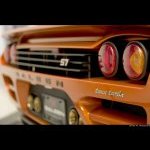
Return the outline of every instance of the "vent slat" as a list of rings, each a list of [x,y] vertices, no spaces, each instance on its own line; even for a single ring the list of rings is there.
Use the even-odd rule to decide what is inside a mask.
[[[47,62],[60,63],[60,60],[44,59],[33,58],[27,57],[23,57],[17,56],[14,58],[18,61],[22,60],[29,61],[34,61],[43,62]],[[73,64],[77,64],[81,65],[84,64],[89,64],[86,62],[79,62],[73,61],[69,61],[69,63]]]
[[[50,53],[46,52],[28,52],[18,51],[17,50],[16,55],[24,54],[22,55],[39,55],[52,56],[68,56],[81,57],[89,56],[92,54],[81,54],[67,53],[54,53],[48,52]]]
[[[29,63],[31,64],[27,63],[17,62],[13,62],[12,64],[21,66],[34,67],[48,69],[58,70],[65,71],[78,72],[86,72],[90,71],[86,69],[76,69],[68,68],[56,67],[41,65],[33,64]]]

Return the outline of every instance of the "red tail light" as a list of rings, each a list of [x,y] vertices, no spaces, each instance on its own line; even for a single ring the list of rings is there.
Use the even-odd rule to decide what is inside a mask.
[[[4,55],[4,59],[6,63],[9,63],[10,61],[10,49],[8,47],[6,50],[5,48]]]
[[[10,58],[11,62],[14,62],[16,58],[16,45],[12,45],[10,48]]]
[[[118,52],[116,47],[113,43],[109,42],[105,42],[101,47],[98,54],[99,65],[100,69],[104,76],[108,77],[112,77],[117,73],[118,67],[118,63],[119,57]]]
[[[130,42],[127,46],[124,51],[123,58],[123,64],[124,70],[126,74],[130,79],[135,80],[139,80],[143,78],[145,76],[146,72],[148,58],[148,54],[146,49],[142,43],[135,41],[134,42]]]
[[[17,46],[13,45],[9,47],[4,51],[4,58],[7,64],[8,63],[15,61],[16,57],[16,47]]]

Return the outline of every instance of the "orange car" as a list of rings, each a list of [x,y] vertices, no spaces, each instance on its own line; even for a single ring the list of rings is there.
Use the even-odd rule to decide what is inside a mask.
[[[5,33],[8,43],[7,48],[1,57],[0,65],[0,70],[9,93],[19,109],[22,113],[22,117],[38,124],[45,125],[51,124],[54,125],[66,124],[73,125],[100,125],[145,125],[150,124],[150,98],[149,55],[150,25],[102,25],[59,25],[47,26],[22,27]]]

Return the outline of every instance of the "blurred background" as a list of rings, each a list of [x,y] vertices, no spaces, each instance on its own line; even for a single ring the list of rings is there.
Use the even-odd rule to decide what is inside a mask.
[[[6,86],[5,88],[1,75],[0,78],[0,124],[14,124],[13,122],[15,121],[15,125],[17,121],[16,120],[20,120],[19,115],[15,106],[13,102],[12,100],[11,102],[11,98],[8,94],[6,90]],[[7,41],[6,41],[2,35],[6,33],[5,32],[12,29],[21,27],[26,26],[28,25],[0,25],[0,56],[4,50],[6,46]],[[18,122],[19,125],[19,121]]]

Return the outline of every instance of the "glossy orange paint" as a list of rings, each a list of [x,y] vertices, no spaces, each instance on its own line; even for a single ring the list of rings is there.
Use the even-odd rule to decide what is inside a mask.
[[[27,116],[40,124],[45,125],[49,123],[28,111],[27,107],[26,100],[29,94],[29,89],[32,84],[39,84],[44,86],[49,89],[54,88],[62,90],[68,95],[74,104],[85,124],[93,125],[94,124],[98,124],[115,125],[113,124],[121,125],[125,124],[129,125],[140,124],[150,124],[150,99],[149,101],[150,93],[149,95],[150,87],[150,75],[145,83],[139,82],[138,84],[129,80],[125,80],[107,79],[103,77],[90,78],[80,79],[70,78],[52,75],[48,74],[38,73],[22,70],[15,68],[7,64],[6,64],[2,55],[0,62],[0,71],[2,75],[8,77],[12,82],[10,87],[10,82],[5,80],[5,83],[9,91],[13,91],[15,95],[16,102],[23,113]],[[94,50],[100,46],[100,44],[114,37],[122,37],[130,41],[137,39],[150,39],[150,26],[148,25],[146,26],[61,26],[53,27],[49,26],[41,27],[37,27],[30,29],[26,29],[28,28],[12,31],[6,35],[8,36],[17,39],[18,41],[17,47],[20,48],[44,48],[77,48]],[[27,39],[36,36],[34,35],[42,37],[51,37],[66,36],[64,37],[73,36],[99,36],[100,40],[93,42],[80,42],[82,41],[74,42],[65,42],[67,43],[59,42],[43,44],[28,44]],[[124,113],[115,110],[111,110],[103,107],[102,102],[103,99],[108,100],[129,104],[140,106],[144,109],[146,113],[146,117]],[[63,87],[58,87],[55,81],[63,81]],[[37,82],[36,77],[41,76],[41,83]],[[47,79],[51,79],[51,84],[48,84],[44,81]]]

